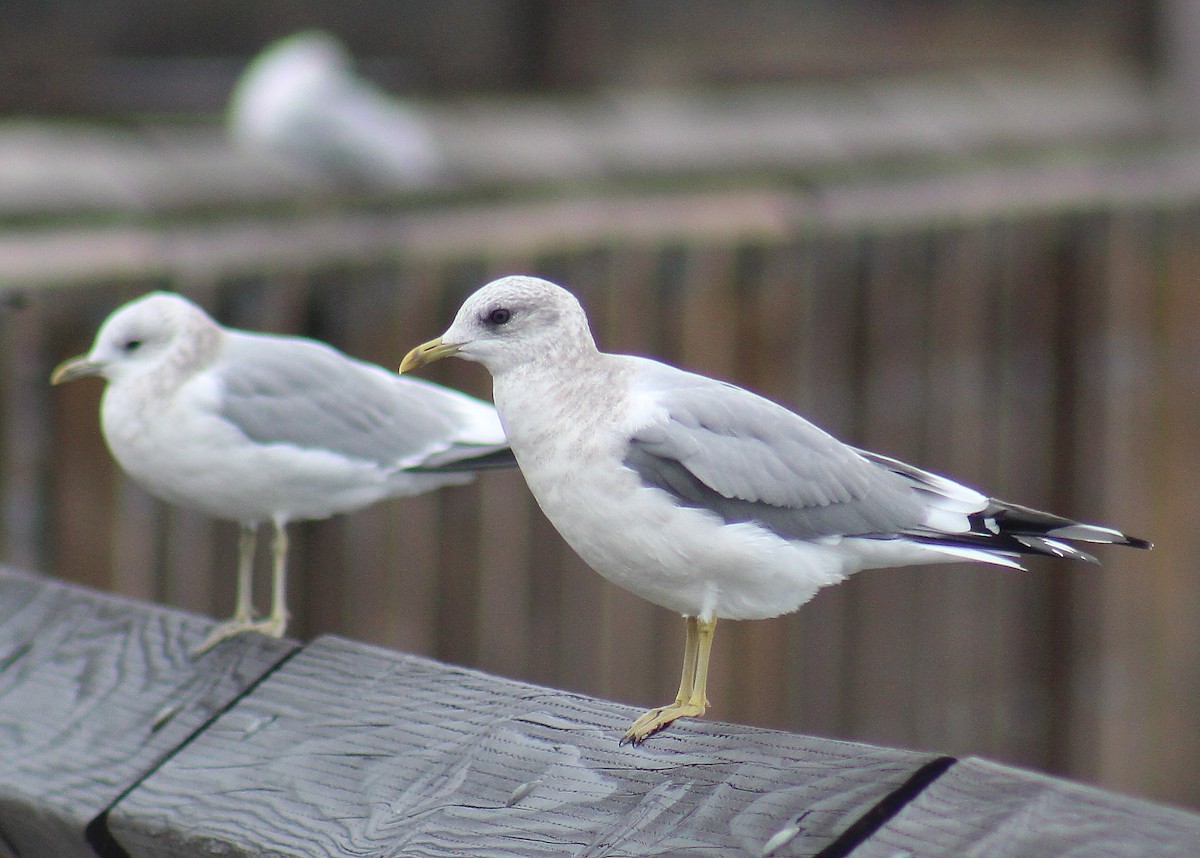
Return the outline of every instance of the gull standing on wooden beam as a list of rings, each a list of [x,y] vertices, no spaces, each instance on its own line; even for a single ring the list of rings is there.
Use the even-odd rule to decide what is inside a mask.
[[[541,508],[570,546],[593,568],[615,584],[685,617],[686,639],[682,677],[675,702],[648,711],[634,722],[621,741],[637,744],[679,718],[704,714],[710,646],[717,619],[766,619],[797,610],[820,589],[862,569],[964,560],[1021,568],[1017,558],[1028,553],[1094,561],[1072,542],[1109,543],[1149,549],[1149,543],[1106,527],[1085,524],[990,498],[958,483],[889,458],[847,446],[785,408],[741,388],[640,357],[599,352],[579,302],[568,291],[541,279],[513,275],[486,285],[468,298],[443,336],[413,349],[401,362],[401,373],[450,355],[482,363],[492,374],[494,401],[523,474]]]
[[[443,486],[470,482],[475,471],[516,465],[493,406],[436,384],[398,377],[383,368],[351,358],[325,344],[307,338],[247,332],[221,327],[196,305],[175,293],[149,293],[115,311],[102,325],[88,354],[61,363],[51,375],[54,384],[90,375],[107,379],[101,406],[101,424],[106,443],[122,469],[157,498],[240,524],[236,609],[232,620],[216,627],[194,653],[202,653],[221,640],[249,630],[282,637],[287,623],[285,588],[288,523],[353,511],[389,497],[414,495]],[[272,597],[269,616],[257,622],[253,616],[251,581],[258,525],[266,520],[274,526]]]

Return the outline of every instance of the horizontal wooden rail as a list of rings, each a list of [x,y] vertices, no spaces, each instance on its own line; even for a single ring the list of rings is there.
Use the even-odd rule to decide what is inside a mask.
[[[891,165],[939,159],[965,163],[1003,151],[1099,147],[1161,138],[1167,111],[1140,76],[1094,69],[1046,74],[984,70],[978,72],[701,92],[615,91],[577,100],[497,98],[414,104],[429,125],[448,165],[447,178],[417,195],[454,196],[499,187],[589,182],[739,173],[861,171],[865,164]],[[234,150],[218,123],[128,128],[14,120],[0,123],[0,218],[130,218],[241,207],[311,205],[347,189],[329,175]]]
[[[968,225],[1077,212],[1104,212],[1115,208],[1166,211],[1189,208],[1200,195],[1200,147],[1190,146],[1079,160],[1067,168],[1052,161],[1011,167],[981,167],[950,175],[834,183],[808,189],[750,188],[642,193],[603,193],[520,203],[473,203],[419,212],[319,211],[287,215],[229,218],[207,223],[139,224],[11,228],[0,235],[0,290],[92,285],[120,281],[212,282],[224,278],[301,273],[325,266],[350,266],[401,259],[420,264],[448,264],[467,258],[531,258],[542,254],[614,247],[645,250],[673,242],[724,247],[747,243],[777,245],[814,233],[857,235],[926,230],[937,225]]]
[[[683,721],[639,748],[617,746],[633,708],[509,680],[327,635],[307,644],[245,635],[195,659],[187,654],[210,626],[202,617],[117,598],[8,569],[0,571],[0,852],[24,856],[261,856],[505,855],[512,856],[708,854],[798,856],[1122,855],[1200,855],[1200,816],[977,759],[966,760],[706,721]]]

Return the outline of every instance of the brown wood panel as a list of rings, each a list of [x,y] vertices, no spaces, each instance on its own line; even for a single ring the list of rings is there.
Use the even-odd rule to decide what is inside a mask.
[[[1101,756],[1112,761],[1100,781],[1121,780],[1137,791],[1193,806],[1200,804],[1200,774],[1193,762],[1200,754],[1200,736],[1194,728],[1200,691],[1200,626],[1194,621],[1200,608],[1200,533],[1194,525],[1194,514],[1200,507],[1200,458],[1196,454],[1200,430],[1200,274],[1200,218],[1194,210],[1173,215],[1160,233],[1161,261],[1153,307],[1156,329],[1153,381],[1147,393],[1153,397],[1143,418],[1152,426],[1154,445],[1133,463],[1149,472],[1150,484],[1145,535],[1157,542],[1149,561],[1130,565],[1123,574],[1129,576],[1145,627],[1137,631],[1142,663],[1121,692],[1130,696],[1144,696],[1145,723],[1131,725],[1148,759],[1133,761],[1140,778],[1130,778],[1119,766],[1125,739],[1110,733],[1106,742],[1121,742],[1117,749],[1103,748]]]
[[[1060,259],[1072,235],[1061,214],[994,224],[994,261],[984,268],[996,282],[993,304],[994,324],[983,348],[991,367],[993,393],[985,418],[990,429],[981,478],[997,496],[1070,515],[1070,491],[1064,489],[1070,457],[1056,430],[1066,418],[1060,396],[1064,388],[1059,370],[1063,342],[1073,329],[1067,315]],[[1030,558],[1027,574],[999,574],[986,577],[985,605],[979,606],[981,621],[988,623],[988,635],[976,644],[987,650],[980,665],[993,707],[985,718],[987,743],[976,743],[972,751],[1022,764],[1054,768],[1068,728],[1061,701],[1069,698],[1069,624],[1060,618],[1060,594],[1074,576],[1093,572],[1083,565]]]
[[[994,466],[997,437],[994,421],[998,403],[995,312],[1000,286],[992,262],[1000,250],[998,233],[983,226],[967,226],[939,231],[933,235],[924,357],[928,396],[921,442],[920,465],[992,493],[1000,493]],[[1013,622],[1014,613],[1005,609],[1012,583],[1019,587],[1028,576],[981,566],[953,564],[928,569],[915,582],[918,657],[913,691],[915,708],[914,739],[918,746],[944,745],[963,752],[991,753],[1019,696],[1020,682],[1016,666],[995,654],[1005,641],[1004,628]]]
[[[928,235],[867,235],[861,243],[863,287],[861,313],[862,339],[855,382],[861,416],[861,429],[846,441],[920,465],[927,396],[924,356],[929,330],[926,322],[930,255]],[[916,670],[921,654],[919,578],[926,573],[919,568],[866,570],[840,586],[852,588],[849,617],[853,636],[846,670],[851,682],[851,714],[853,734],[868,741],[891,741],[910,746],[916,741]]]

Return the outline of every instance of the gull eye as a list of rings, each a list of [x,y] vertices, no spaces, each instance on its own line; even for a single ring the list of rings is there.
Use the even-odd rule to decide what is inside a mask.
[[[143,341],[139,339],[132,339],[125,342],[122,346],[122,351],[126,354],[132,354],[139,350],[143,346]]]
[[[499,326],[508,323],[511,318],[511,311],[503,307],[499,307],[492,310],[488,315],[487,319],[491,324]]]

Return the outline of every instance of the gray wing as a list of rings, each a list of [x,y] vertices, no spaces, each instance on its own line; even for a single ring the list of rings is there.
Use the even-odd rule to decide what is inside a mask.
[[[464,396],[427,384],[393,376],[381,368],[354,360],[321,343],[307,339],[229,332],[227,347],[217,369],[223,388],[220,413],[250,438],[264,444],[279,443],[326,450],[390,467],[415,465],[435,456],[442,465],[455,456],[446,453],[462,446],[462,457],[477,456],[494,446],[459,442],[467,427],[460,401]]]
[[[903,478],[869,460],[788,410],[743,389],[677,370],[668,377],[651,380],[650,394],[667,415],[631,436],[624,461],[648,485],[667,491],[680,505],[709,510],[728,522],[756,522],[787,539],[809,539],[838,535],[885,536],[919,527],[925,517],[925,505]]]

